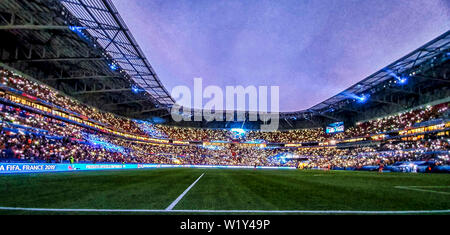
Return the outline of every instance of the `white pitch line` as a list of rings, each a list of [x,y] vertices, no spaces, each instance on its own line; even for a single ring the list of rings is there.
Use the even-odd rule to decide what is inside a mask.
[[[10,207],[0,207],[0,210],[21,211],[36,211],[59,212],[140,212],[163,213],[250,213],[285,214],[293,213],[298,214],[417,214],[446,213],[450,213],[450,209],[444,210],[420,210],[398,211],[361,211],[339,210],[160,210],[138,209],[67,209],[45,208],[32,208]]]
[[[450,195],[450,193],[449,192],[435,191],[436,190],[423,189],[417,188],[419,187],[436,188],[446,188],[446,186],[396,186],[394,187],[398,189],[411,190],[416,191],[427,192],[443,194]]]
[[[409,187],[418,188],[416,187],[423,188],[450,188],[450,186],[403,186],[405,187]]]
[[[172,210],[177,204],[185,195],[200,179],[205,173],[204,173],[195,181],[180,195],[179,196],[179,197],[172,202],[165,210],[168,211]]]

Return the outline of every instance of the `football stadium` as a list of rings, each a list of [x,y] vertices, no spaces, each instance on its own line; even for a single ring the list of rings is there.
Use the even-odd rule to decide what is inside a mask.
[[[143,32],[130,29],[114,3],[121,1],[101,0],[1,0],[0,8],[0,215],[7,215],[219,215],[327,214],[386,215],[391,214],[450,215],[450,28],[441,28],[441,33],[375,70],[367,71],[368,76],[356,78],[355,83],[305,109],[276,111],[268,119],[258,110],[218,107],[207,113],[206,107],[179,105],[177,97],[163,84],[179,82],[176,78],[157,76],[158,66],[152,67],[153,60],[158,61],[135,37]],[[288,85],[300,89],[303,81],[293,79]],[[302,98],[292,103],[299,103],[310,98],[301,94],[286,94]],[[276,124],[276,129],[266,130],[269,124]],[[241,97],[251,96],[246,88]],[[317,86],[310,85],[310,89],[318,93]],[[279,94],[289,93],[281,86]],[[388,47],[379,54],[390,52]],[[281,104],[288,101],[280,98]]]

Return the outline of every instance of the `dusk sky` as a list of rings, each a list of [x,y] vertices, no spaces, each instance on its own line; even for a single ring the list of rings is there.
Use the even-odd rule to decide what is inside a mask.
[[[362,1],[340,0],[289,1],[275,0],[270,1],[258,0],[229,0],[225,1],[197,0],[178,1],[172,0],[113,0],[116,7],[155,70],[164,86],[171,92],[172,88],[179,85],[193,86],[193,78],[198,77],[203,78],[203,86],[214,85],[222,87],[239,85],[270,86],[275,85],[280,87],[280,111],[296,111],[306,109],[335,95],[450,29],[450,0],[378,0]]]

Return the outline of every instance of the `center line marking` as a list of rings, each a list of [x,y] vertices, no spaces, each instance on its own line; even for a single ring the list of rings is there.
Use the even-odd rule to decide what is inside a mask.
[[[189,186],[183,193],[168,206],[165,210],[166,211],[171,211],[177,204],[185,195],[202,177],[205,173],[203,173],[200,177]]]

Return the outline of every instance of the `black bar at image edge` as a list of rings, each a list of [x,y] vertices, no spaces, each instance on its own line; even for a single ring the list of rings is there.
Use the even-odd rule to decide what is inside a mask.
[[[95,215],[63,215],[57,216],[53,215],[7,216],[1,215],[0,222],[4,227],[17,228],[22,232],[27,231],[32,232],[43,231],[54,232],[71,231],[104,233],[109,231],[114,233],[123,232],[127,234],[135,231],[141,234],[150,234],[157,231],[184,233],[272,233],[286,231],[296,231],[301,232],[305,231],[334,233],[341,232],[345,233],[386,232],[417,232],[419,228],[434,232],[446,229],[449,215],[111,215],[107,216]],[[63,230],[56,229],[56,225]]]

